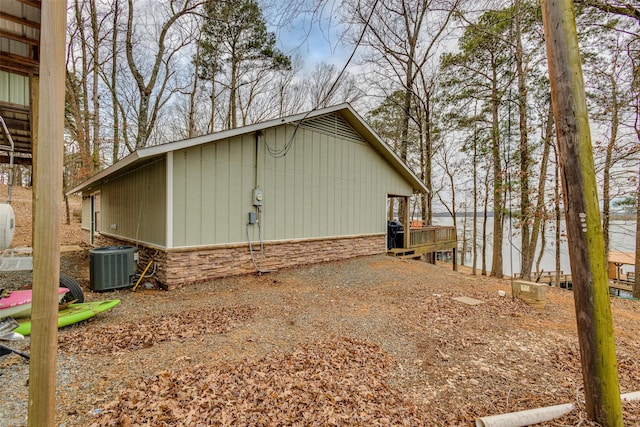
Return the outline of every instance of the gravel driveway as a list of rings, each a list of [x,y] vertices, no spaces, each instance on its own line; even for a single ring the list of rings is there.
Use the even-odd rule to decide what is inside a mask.
[[[120,305],[86,323],[59,330],[57,424],[67,426],[160,425],[473,425],[475,417],[570,402],[578,403],[578,410],[546,425],[576,425],[586,416],[582,409],[581,374],[571,291],[549,288],[546,309],[538,311],[510,297],[510,282],[450,271],[450,267],[376,256],[291,269],[259,276],[234,277],[168,292],[149,290],[86,293],[86,300],[121,298]],[[613,298],[612,305],[615,320],[622,393],[640,390],[640,309],[637,302]],[[0,426],[26,426],[28,364],[15,355],[0,359]],[[77,254],[67,265],[86,288],[86,254]],[[640,425],[640,410],[637,405],[624,405],[625,424]],[[481,300],[481,305],[467,305],[452,298],[464,296]],[[28,340],[13,347],[28,351]],[[499,297],[498,290],[505,290],[508,296]],[[582,426],[596,425],[584,420]]]

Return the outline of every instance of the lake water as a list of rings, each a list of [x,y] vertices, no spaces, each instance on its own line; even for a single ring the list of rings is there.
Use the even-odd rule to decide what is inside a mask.
[[[505,225],[503,247],[503,271],[505,275],[511,275],[520,272],[521,246],[521,233],[515,226],[515,222],[510,225],[507,218]],[[636,221],[628,221],[616,220],[610,222],[610,251],[635,252]],[[555,271],[555,222],[548,222],[546,229],[546,243],[544,253],[540,265],[540,270],[549,271]],[[561,228],[560,263],[561,270],[570,274],[570,266],[566,235],[565,223],[562,219]],[[487,271],[491,272],[491,262],[493,238],[493,218],[487,218],[487,246],[486,250],[487,262]],[[478,261],[477,268],[481,268],[482,221],[481,217],[478,222]],[[434,218],[434,225],[453,225],[453,220],[449,217]],[[472,226],[473,218],[467,218],[467,241],[471,246]],[[457,226],[459,242],[462,238],[464,218],[459,217]],[[536,271],[536,262],[541,245],[540,237],[532,271]],[[472,253],[466,253],[464,265],[471,265]],[[624,266],[622,272],[634,271],[633,266]]]

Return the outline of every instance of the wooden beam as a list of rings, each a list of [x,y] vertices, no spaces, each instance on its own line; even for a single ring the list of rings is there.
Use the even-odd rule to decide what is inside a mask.
[[[41,9],[42,5],[42,2],[38,0],[16,0],[20,3],[39,9]]]
[[[33,292],[31,350],[29,377],[28,427],[53,426],[55,419],[55,391],[57,348],[57,289],[59,285],[60,261],[60,241],[62,194],[62,181],[65,93],[66,1],[56,0],[44,0],[42,4],[41,18],[42,24],[41,35],[42,45],[41,72],[38,96],[47,102],[39,102],[39,120],[36,127],[40,140],[37,146],[35,185],[33,249]]]
[[[0,102],[0,111],[6,111],[28,115],[30,114],[30,109],[28,105],[25,105],[7,102]]]
[[[19,165],[28,166],[32,165],[32,158],[28,157],[20,157],[14,156],[14,157],[13,161],[14,165]],[[10,159],[9,160],[9,156],[5,155],[0,155],[0,164],[8,164]]]
[[[552,100],[565,201],[565,213],[581,361],[587,414],[595,421],[605,426],[623,426],[613,323],[611,313],[603,234],[601,223],[591,139],[573,5],[572,0],[542,0],[542,15],[544,26]]]
[[[23,36],[7,31],[4,30],[0,30],[0,37],[3,37],[12,40],[27,44],[36,46],[40,43],[39,40],[30,38]]]
[[[34,67],[21,65],[15,63],[7,62],[0,55],[0,70],[9,72],[14,74],[25,75],[23,76],[38,75],[38,66]]]
[[[27,57],[6,52],[0,50],[0,70],[3,70],[11,72],[16,72],[23,75],[33,75],[39,73],[39,64],[37,60]]]
[[[28,120],[23,120],[7,118],[5,122],[12,136],[14,135],[14,132],[22,132],[29,131],[29,125]]]
[[[5,60],[10,60],[14,62],[26,65],[38,66],[39,62],[34,58],[5,51],[0,51],[0,56]]]
[[[30,154],[31,154],[32,150],[32,147],[30,141],[22,140],[18,140],[14,139],[14,141],[15,153]]]
[[[36,22],[23,18],[0,11],[0,19],[4,19],[8,21],[39,30],[40,28],[40,23]]]

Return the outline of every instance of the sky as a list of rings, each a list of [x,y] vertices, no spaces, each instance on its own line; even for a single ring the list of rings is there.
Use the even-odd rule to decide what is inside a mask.
[[[286,54],[291,55],[299,54],[303,59],[304,63],[303,70],[311,70],[318,64],[323,62],[333,64],[338,68],[342,68],[347,61],[352,51],[352,46],[345,46],[340,40],[340,32],[342,28],[339,21],[337,5],[338,0],[330,0],[320,12],[287,10],[290,1],[276,0],[275,5],[265,8],[265,16],[270,30],[276,34],[277,44]]]

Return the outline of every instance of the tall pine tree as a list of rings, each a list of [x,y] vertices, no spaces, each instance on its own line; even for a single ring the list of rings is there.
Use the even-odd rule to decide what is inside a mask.
[[[243,0],[228,2],[210,0],[205,3],[205,18],[202,29],[201,50],[201,78],[211,82],[212,98],[212,124],[210,128],[214,131],[213,120],[215,113],[218,85],[224,92],[229,103],[223,128],[236,128],[238,124],[238,114],[241,103],[241,96],[247,96],[243,103],[248,106],[254,93],[243,94],[243,88],[252,86],[269,71],[289,68],[291,64],[290,58],[277,48],[275,34],[268,31],[264,17],[256,1],[252,0]]]

